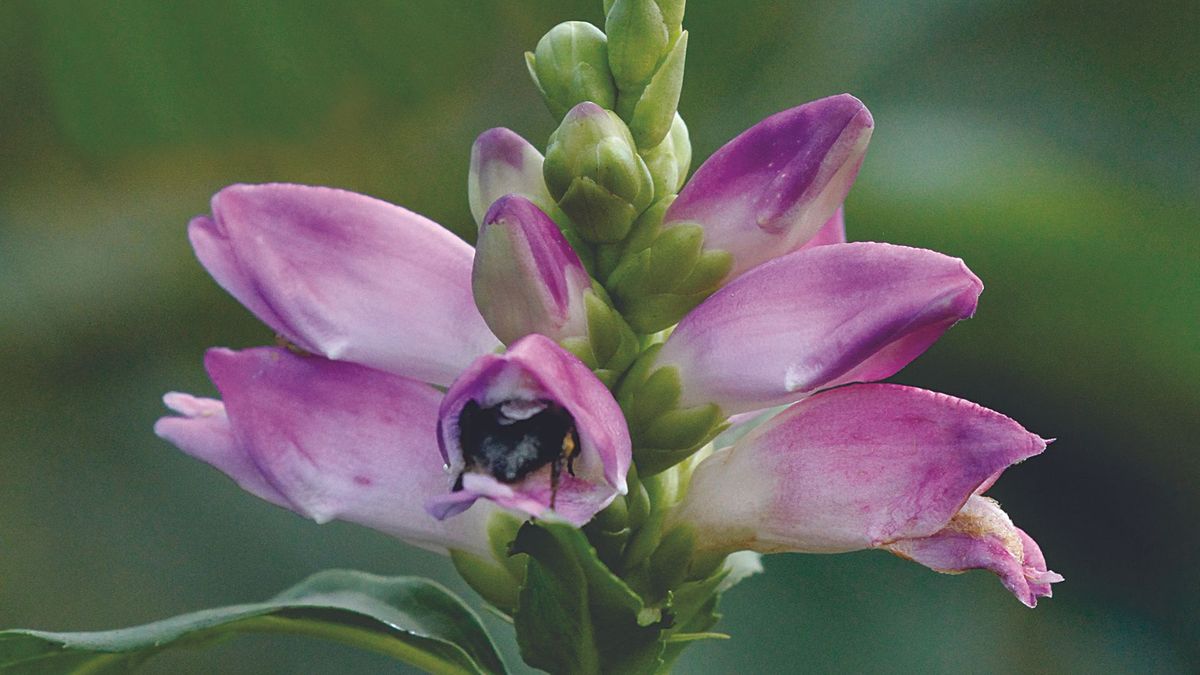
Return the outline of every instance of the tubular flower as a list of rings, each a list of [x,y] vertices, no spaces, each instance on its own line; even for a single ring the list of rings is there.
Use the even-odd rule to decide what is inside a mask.
[[[1038,598],[1051,596],[1050,584],[1063,578],[1048,570],[1037,544],[1013,524],[995,502],[981,495],[1007,467],[1042,452],[1047,443],[1009,418],[966,401],[910,387],[880,384],[859,384],[823,392],[791,406],[727,448],[714,453],[697,466],[687,493],[674,517],[704,533],[699,546],[710,549],[833,553],[869,548],[882,548],[944,573],[979,568],[992,570],[1021,602],[1033,608]],[[754,483],[755,490],[730,488]]]
[[[239,351],[210,349],[205,366],[223,398],[219,401],[172,393],[164,400],[179,416],[160,419],[155,432],[194,456],[222,470],[251,493],[321,522],[337,518],[364,524],[428,548],[479,553],[487,550],[486,526],[494,507],[481,506],[444,523],[426,512],[437,497],[447,498],[459,512],[478,496],[534,516],[558,505],[569,520],[583,523],[624,490],[631,450],[623,419],[611,394],[576,357],[537,334],[512,343],[508,355],[493,354],[501,346],[472,302],[473,249],[438,225],[401,207],[345,191],[294,185],[239,185],[224,189],[213,198],[213,216],[193,219],[188,231],[200,261],[225,289],[299,350],[270,347]],[[554,289],[561,295],[584,292],[573,285]],[[433,385],[448,386],[452,402]],[[439,442],[451,467],[438,456]]]

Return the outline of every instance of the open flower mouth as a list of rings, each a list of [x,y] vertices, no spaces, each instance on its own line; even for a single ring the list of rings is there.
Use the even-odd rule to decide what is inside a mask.
[[[578,435],[573,417],[565,409],[551,401],[540,400],[512,400],[490,407],[482,407],[474,399],[465,404],[458,418],[461,446],[465,465],[464,472],[471,471],[483,472],[506,484],[517,483],[529,474],[550,464],[552,496],[556,491],[564,464],[569,474],[574,476],[574,463],[579,447]],[[461,472],[454,483],[454,491],[462,490],[463,480]]]

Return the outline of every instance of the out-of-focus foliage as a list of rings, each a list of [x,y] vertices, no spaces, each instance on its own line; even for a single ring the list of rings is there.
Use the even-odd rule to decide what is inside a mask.
[[[849,235],[934,248],[964,258],[988,285],[978,313],[894,379],[962,396],[1010,414],[1036,433],[1060,438],[1043,456],[1010,472],[996,489],[1007,511],[1042,543],[1052,567],[1068,577],[1035,612],[1022,608],[985,572],[948,579],[881,553],[769,557],[766,572],[728,594],[721,628],[735,639],[692,646],[678,665],[682,673],[813,668],[956,671],[1190,671],[1200,658],[1198,547],[1200,360],[1200,42],[1195,2],[859,2],[692,2],[685,23],[691,35],[682,102],[698,160],[768,113],[843,90],[863,98],[878,121],[871,150],[847,207]],[[211,470],[160,443],[149,430],[167,388],[212,393],[198,361],[205,346],[269,343],[268,332],[210,281],[190,254],[183,227],[217,188],[232,182],[282,180],[342,186],[401,203],[472,237],[465,186],[470,144],[477,132],[503,124],[542,145],[554,126],[527,77],[522,56],[551,25],[572,18],[601,22],[599,2],[205,2],[8,0],[0,5],[0,419],[0,624],[67,630],[108,628],[262,596],[324,567],[356,567],[383,574],[429,574],[460,589],[446,561],[349,525],[316,526],[251,498]],[[326,644],[262,637],[152,661],[151,672],[341,672],[386,668],[386,662]]]

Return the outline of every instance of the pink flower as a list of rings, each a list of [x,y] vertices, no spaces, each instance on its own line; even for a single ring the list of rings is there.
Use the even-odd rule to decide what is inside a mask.
[[[428,548],[484,552],[488,542],[483,528],[494,508],[480,505],[445,523],[426,511],[447,515],[480,497],[535,516],[554,505],[561,516],[581,525],[622,491],[631,446],[620,410],[605,386],[581,362],[545,337],[533,334],[512,343],[506,355],[494,355],[500,344],[474,305],[471,286],[473,250],[440,226],[403,208],[346,191],[293,185],[238,186],[225,188],[212,199],[213,216],[194,219],[188,230],[198,257],[217,281],[280,335],[309,355],[276,346],[239,351],[211,349],[204,362],[223,399],[219,401],[172,393],[164,400],[179,416],[160,419],[155,431],[188,453],[219,468],[253,494],[321,522],[337,518],[367,525]],[[510,474],[486,462],[479,444],[467,448],[462,439],[495,431],[494,413],[522,422],[527,435],[491,439],[535,454]],[[568,270],[545,271],[548,285]],[[542,423],[550,424],[556,436],[548,437]],[[450,386],[446,397],[433,385]]]
[[[1040,453],[1047,443],[1004,416],[963,400],[914,388],[882,384],[858,384],[825,391],[793,405],[730,446],[715,453],[697,466],[687,493],[674,518],[704,533],[698,540],[706,549],[833,553],[880,547],[944,573],[980,568],[992,570],[1019,600],[1032,608],[1062,577],[1048,570],[1038,545],[1007,518],[995,502],[981,495],[1008,466]],[[754,489],[729,489],[750,484]]]

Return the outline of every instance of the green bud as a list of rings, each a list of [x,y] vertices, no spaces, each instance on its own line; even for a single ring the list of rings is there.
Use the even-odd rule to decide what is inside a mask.
[[[616,90],[608,63],[607,37],[600,29],[586,22],[572,21],[557,25],[542,37],[533,53],[526,53],[526,62],[532,78],[543,95],[550,110],[556,119],[560,119],[576,104],[589,100],[605,108],[614,108],[616,98]]]
[[[688,130],[682,118],[676,113],[669,132],[660,144],[642,154],[653,179],[655,199],[659,200],[677,193],[685,182],[690,165],[692,151]]]
[[[590,102],[583,102],[571,109],[551,136],[543,166],[544,177],[548,188],[581,236],[590,243],[616,242],[623,239],[640,213],[651,204],[654,194],[653,180],[633,141],[628,129],[617,115]]]
[[[606,14],[605,30],[609,38],[609,63],[615,80],[621,91],[636,91],[646,86],[661,60],[669,51],[679,33],[682,16],[682,2],[663,1],[668,6],[670,17],[663,12],[659,4],[653,0],[614,0]],[[680,22],[669,21],[677,16]]]

